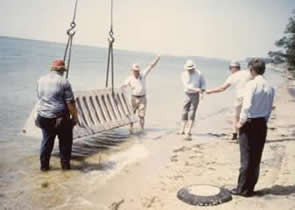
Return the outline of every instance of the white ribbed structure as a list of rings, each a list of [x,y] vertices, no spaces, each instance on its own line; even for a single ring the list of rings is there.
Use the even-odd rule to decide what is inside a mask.
[[[103,131],[125,126],[131,123],[137,122],[138,120],[137,116],[132,112],[132,107],[127,98],[127,94],[121,89],[114,89],[114,94],[112,94],[112,89],[111,88],[107,89],[99,89],[95,90],[79,91],[75,92],[75,99],[78,112],[79,124],[75,127],[73,132],[74,136],[74,139],[89,137]],[[33,137],[41,138],[41,129],[35,126],[35,118],[36,114],[37,104],[36,104],[22,131],[23,135]]]

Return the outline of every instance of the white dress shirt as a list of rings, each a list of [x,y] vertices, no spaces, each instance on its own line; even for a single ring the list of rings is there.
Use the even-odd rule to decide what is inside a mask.
[[[137,77],[136,79],[134,75],[130,75],[126,80],[124,83],[124,85],[128,85],[131,87],[131,91],[132,95],[137,96],[144,96],[146,93],[146,78],[147,76],[150,72],[152,68],[151,66],[148,66],[146,69],[141,72],[138,78]]]
[[[250,71],[246,70],[240,70],[230,75],[225,82],[225,86],[227,84],[229,84],[235,89],[236,93],[236,98],[242,98],[244,94],[244,90],[247,83],[247,82],[251,80],[252,78]]]
[[[199,70],[195,70],[191,72],[187,71],[182,72],[181,77],[184,87],[184,92],[189,93],[194,93],[196,92],[191,89],[197,88],[201,88],[199,89],[205,90],[206,89],[206,85],[205,80],[203,76]]]
[[[248,82],[245,88],[244,96],[241,114],[240,115],[240,123],[242,124],[246,122],[248,118],[260,118],[262,117],[268,120],[271,114],[274,97],[275,92],[273,87],[270,86],[263,76],[259,75],[252,80]]]

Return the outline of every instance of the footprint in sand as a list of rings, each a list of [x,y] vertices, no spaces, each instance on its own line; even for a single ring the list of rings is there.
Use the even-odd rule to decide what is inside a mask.
[[[177,158],[179,157],[176,155],[174,155],[170,157],[170,161],[173,162],[177,162],[179,160]]]
[[[191,150],[191,148],[184,146],[181,147],[177,149],[173,150],[174,153],[183,152]]]

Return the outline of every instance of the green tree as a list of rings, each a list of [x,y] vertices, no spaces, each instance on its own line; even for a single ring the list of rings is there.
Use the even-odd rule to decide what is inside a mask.
[[[282,49],[283,50],[277,51],[271,51],[267,54],[273,59],[275,63],[286,62],[287,62],[289,66],[289,70],[295,70],[295,9],[292,13],[292,15],[289,19],[289,23],[287,25],[284,33],[284,37],[283,37],[277,41],[275,43],[276,46]]]

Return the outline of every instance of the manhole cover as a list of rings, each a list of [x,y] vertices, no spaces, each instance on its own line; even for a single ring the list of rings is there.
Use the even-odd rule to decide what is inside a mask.
[[[185,187],[179,190],[177,196],[180,200],[184,201],[184,202],[192,205],[207,206],[217,205],[231,200],[233,198],[232,197],[229,191],[225,189],[210,185],[190,185],[192,186]]]

